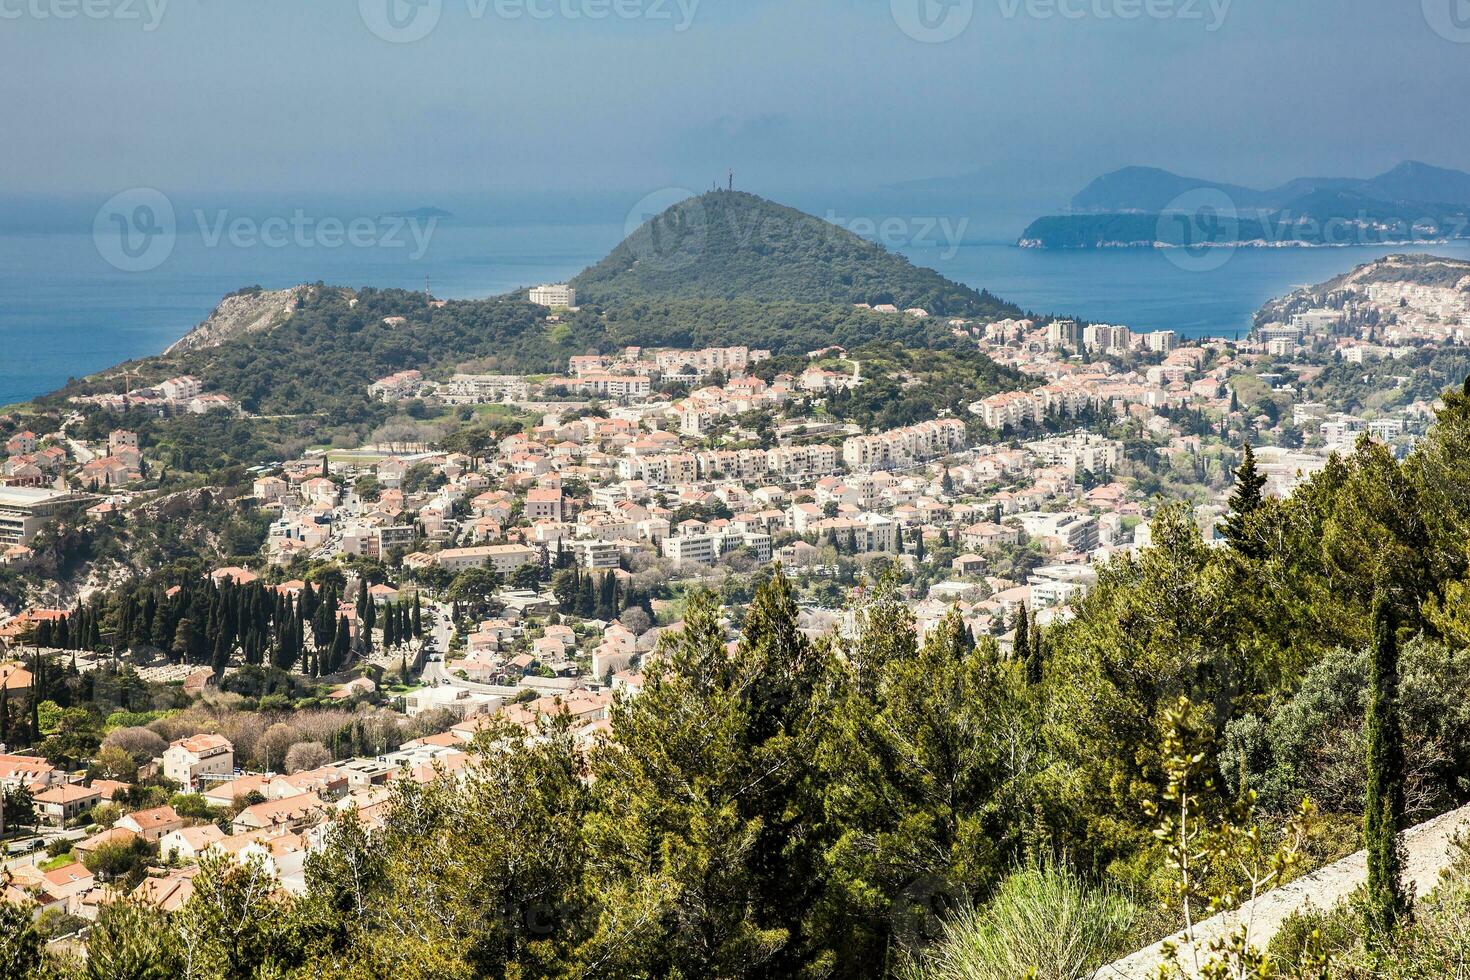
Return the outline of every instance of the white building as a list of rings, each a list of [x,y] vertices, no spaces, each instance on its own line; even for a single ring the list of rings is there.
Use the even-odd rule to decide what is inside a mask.
[[[541,554],[535,549],[520,545],[507,544],[443,550],[435,554],[435,561],[441,567],[456,573],[470,568],[489,567],[503,575],[507,575],[523,565],[538,561]]]
[[[28,545],[43,525],[52,518],[66,505],[95,499],[85,494],[73,493],[38,487],[0,486],[0,548],[16,545]]]
[[[572,308],[576,306],[577,295],[575,288],[565,284],[550,284],[534,287],[529,290],[529,299],[531,303],[551,308]]]
[[[572,543],[573,551],[580,566],[591,569],[611,569],[619,567],[620,550],[617,542],[591,538],[574,540]]]
[[[1025,448],[1041,463],[1048,466],[1067,466],[1075,474],[1089,471],[1095,474],[1115,471],[1121,464],[1123,457],[1123,446],[1121,442],[1107,439],[1094,433],[1081,433],[1028,443]]]
[[[706,564],[713,564],[722,551],[714,535],[695,534],[666,538],[660,543],[664,557],[680,563],[687,562]]]
[[[221,735],[202,733],[174,741],[163,753],[163,772],[166,777],[177,782],[187,790],[192,790],[198,778],[205,775],[228,776],[234,772],[233,745]]]

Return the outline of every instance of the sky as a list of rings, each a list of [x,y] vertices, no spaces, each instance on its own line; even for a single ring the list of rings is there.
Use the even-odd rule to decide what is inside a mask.
[[[1470,0],[0,0],[0,57],[7,96],[0,109],[0,176],[8,195],[106,195],[132,187],[219,194],[394,193],[419,206],[480,194],[583,193],[708,187],[733,167],[740,186],[772,194],[867,188],[957,174],[978,201],[1038,208],[1059,206],[1094,175],[1133,163],[1259,186],[1305,175],[1369,176],[1408,158],[1470,170]]]

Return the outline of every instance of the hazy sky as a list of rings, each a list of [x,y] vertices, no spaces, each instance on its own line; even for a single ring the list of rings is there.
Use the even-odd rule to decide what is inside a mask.
[[[756,190],[846,188],[972,172],[1021,197],[1068,195],[1094,174],[1135,162],[1258,185],[1306,174],[1366,176],[1408,158],[1470,169],[1470,0],[947,0],[658,0],[0,0],[0,55],[6,94],[0,113],[0,169],[8,192],[95,193],[142,185],[180,191],[383,191],[432,195],[539,189],[701,188],[733,165],[743,186]],[[956,34],[939,44],[911,37]]]

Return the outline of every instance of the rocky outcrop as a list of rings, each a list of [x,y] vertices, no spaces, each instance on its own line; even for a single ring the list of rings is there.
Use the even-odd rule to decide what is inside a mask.
[[[206,319],[166,350],[164,354],[172,354],[212,347],[241,336],[270,330],[281,324],[294,313],[302,297],[317,287],[303,285],[284,290],[270,290],[248,289],[226,296]]]

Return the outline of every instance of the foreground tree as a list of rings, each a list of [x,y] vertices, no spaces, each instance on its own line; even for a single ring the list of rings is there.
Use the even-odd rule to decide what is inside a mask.
[[[818,711],[812,699],[824,670],[821,658],[797,627],[794,595],[780,571],[755,594],[738,650],[731,651],[714,597],[702,593],[691,598],[683,629],[663,647],[664,659],[650,667],[643,693],[613,711],[615,742],[597,755],[594,766],[600,803],[590,829],[599,859],[593,885],[606,898],[585,957],[615,975],[705,977],[789,977],[826,974],[829,955],[803,923],[820,886],[818,836],[821,810],[811,786]]]
[[[933,914],[951,911],[990,888],[1022,850],[1034,815],[1032,784],[1040,754],[1035,699],[1028,696],[1023,664],[999,659],[992,640],[974,648],[958,612],[952,612],[911,655],[883,656],[875,651],[891,647],[886,599],[880,594],[848,659],[880,666],[870,686],[852,670],[839,673],[833,723],[823,747],[828,815],[839,831],[826,856],[845,918],[839,975],[861,975],[881,964],[895,965],[902,945],[923,939],[938,925]],[[913,636],[912,620],[892,625],[893,634]]]
[[[1374,603],[1366,732],[1366,760],[1367,782],[1364,809],[1364,843],[1367,853],[1367,888],[1364,910],[1368,934],[1379,939],[1388,939],[1410,907],[1401,883],[1403,854],[1398,835],[1403,823],[1405,804],[1405,758],[1399,712],[1399,660],[1395,616],[1389,599],[1380,591]]]
[[[1236,551],[1247,557],[1258,558],[1264,552],[1252,528],[1252,518],[1261,507],[1264,501],[1263,490],[1267,479],[1257,468],[1252,446],[1247,442],[1243,448],[1242,461],[1234,472],[1236,482],[1229,500],[1229,513],[1222,527],[1225,538]]]

